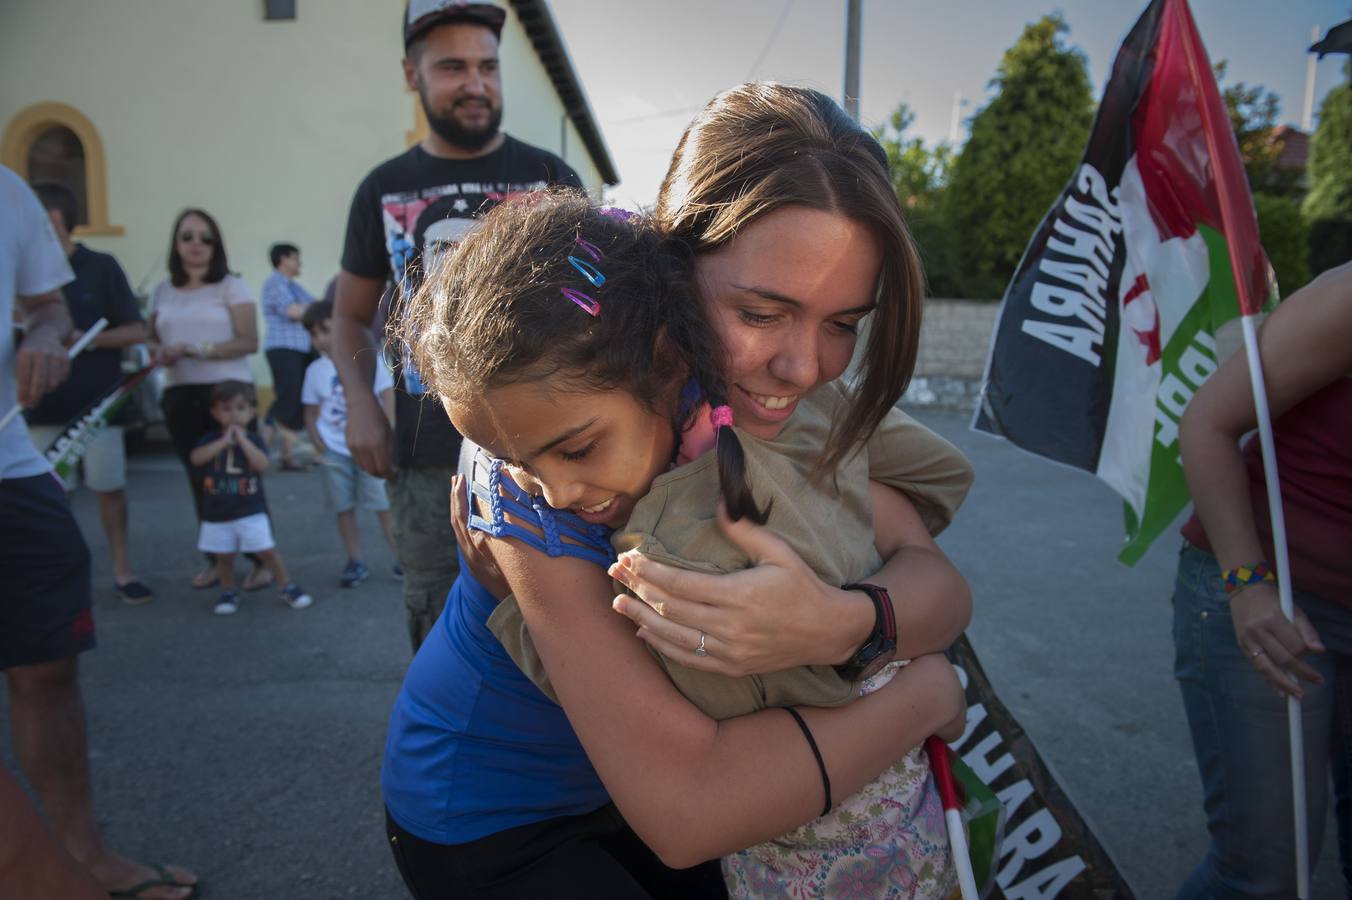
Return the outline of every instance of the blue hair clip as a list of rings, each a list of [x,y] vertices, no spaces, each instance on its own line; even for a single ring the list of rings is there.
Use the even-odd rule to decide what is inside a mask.
[[[605,282],[605,276],[592,264],[579,259],[575,256],[569,255],[568,260],[593,286],[598,287],[602,286]]]

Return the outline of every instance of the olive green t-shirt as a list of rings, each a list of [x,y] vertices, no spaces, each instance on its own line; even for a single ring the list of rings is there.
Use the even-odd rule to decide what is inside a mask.
[[[760,508],[771,505],[767,527],[790,545],[825,584],[843,584],[864,580],[883,566],[874,546],[870,479],[901,490],[913,502],[932,534],[948,525],[971,485],[972,467],[955,447],[899,410],[892,410],[860,451],[848,456],[833,472],[818,473],[814,470],[830,431],[832,413],[845,402],[844,389],[835,381],[805,397],[776,440],[763,440],[736,429],[745,454],[748,481]],[[656,560],[690,570],[724,574],[748,567],[751,560],[725,538],[715,519],[721,495],[714,452],[658,476],[626,522],[610,539],[617,552],[637,549]],[[835,706],[851,701],[857,693],[831,666],[802,666],[773,673],[736,678],[700,672],[653,653],[678,689],[707,715],[722,720],[771,706]],[[501,601],[487,624],[520,668],[547,695],[557,700],[513,596]]]

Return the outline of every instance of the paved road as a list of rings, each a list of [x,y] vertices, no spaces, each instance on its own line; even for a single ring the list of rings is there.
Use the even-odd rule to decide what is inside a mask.
[[[342,557],[316,474],[271,473],[267,487],[282,550],[294,574],[318,599],[312,610],[293,612],[268,593],[248,595],[240,614],[225,620],[210,615],[213,595],[183,587],[198,565],[187,486],[174,459],[163,453],[132,457],[130,486],[136,556],[142,574],[160,593],[151,605],[127,608],[113,596],[93,497],[76,495],[77,514],[99,562],[95,582],[99,649],[82,659],[97,806],[106,834],[117,848],[142,858],[190,864],[203,876],[208,900],[254,900],[405,896],[384,846],[378,772],[387,715],[409,657],[399,594],[373,519],[362,524],[374,577],[364,586],[344,592],[336,584]],[[976,618],[969,634],[997,691],[1026,728],[1142,898],[1167,898],[1205,846],[1199,788],[1171,666],[1169,595],[1176,538],[1166,538],[1133,570],[1113,559],[1121,537],[1120,503],[1095,479],[1023,455],[997,440],[969,433],[963,417],[926,413],[925,420],[965,449],[979,475],[968,504],[940,542],[969,577],[976,597]],[[1316,882],[1316,896],[1337,896],[1330,842]],[[0,732],[0,758],[14,766],[7,732]]]

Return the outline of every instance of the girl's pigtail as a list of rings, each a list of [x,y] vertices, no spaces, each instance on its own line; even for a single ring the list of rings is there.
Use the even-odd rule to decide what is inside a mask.
[[[732,409],[720,400],[710,409],[710,418],[715,430],[716,450],[720,485],[728,515],[734,521],[746,518],[759,525],[765,525],[772,507],[773,501],[762,510],[758,506],[752,493],[746,474],[745,454],[739,439],[732,428],[733,420]],[[710,397],[711,404],[715,403],[715,398]]]

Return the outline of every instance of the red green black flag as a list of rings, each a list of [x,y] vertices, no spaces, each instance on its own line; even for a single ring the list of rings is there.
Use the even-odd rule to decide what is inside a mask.
[[[1153,0],[1133,28],[1118,53],[1081,164],[1036,231],[1006,293],[996,327],[975,429],[1000,435],[1034,454],[1095,473],[1124,497],[1127,541],[1118,559],[1135,563],[1189,502],[1177,445],[1178,421],[1195,391],[1218,366],[1215,331],[1244,312],[1255,312],[1276,294],[1270,267],[1259,242],[1256,220],[1238,148],[1204,48],[1185,0]]]

